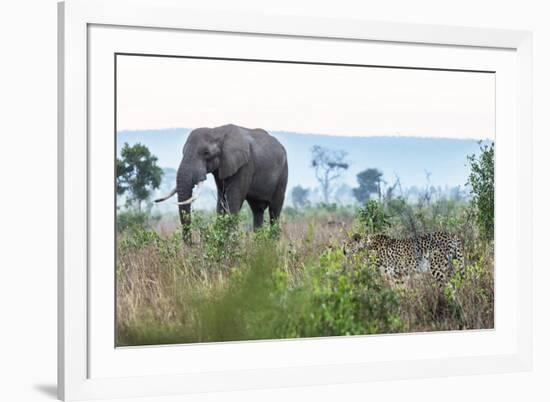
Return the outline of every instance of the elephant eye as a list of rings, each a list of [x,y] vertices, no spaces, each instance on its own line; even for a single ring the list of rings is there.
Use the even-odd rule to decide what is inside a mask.
[[[207,157],[209,155],[209,151],[208,150],[204,150],[203,153],[203,155]]]

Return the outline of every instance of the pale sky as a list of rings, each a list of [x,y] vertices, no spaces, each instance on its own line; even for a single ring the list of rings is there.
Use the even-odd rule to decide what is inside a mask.
[[[401,136],[494,139],[495,123],[495,74],[481,73],[394,69],[386,68],[327,66],[236,61],[200,60],[173,58],[117,56],[117,130],[212,127],[230,123],[246,127],[309,133],[354,136]]]

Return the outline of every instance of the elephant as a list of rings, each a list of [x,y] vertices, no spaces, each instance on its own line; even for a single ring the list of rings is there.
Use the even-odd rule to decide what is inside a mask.
[[[269,208],[270,224],[274,223],[280,215],[284,201],[288,177],[288,167],[286,151],[282,144],[275,138],[262,129],[251,129],[229,124],[213,128],[197,128],[191,131],[183,148],[181,163],[178,168],[175,188],[168,194],[154,202],[162,202],[177,194],[180,221],[183,227],[184,238],[189,237],[190,212],[191,204],[198,196],[200,186],[206,179],[206,175],[210,172],[214,177],[217,189],[217,213],[238,214],[246,199],[253,213],[253,226],[255,230],[263,225],[265,209]]]

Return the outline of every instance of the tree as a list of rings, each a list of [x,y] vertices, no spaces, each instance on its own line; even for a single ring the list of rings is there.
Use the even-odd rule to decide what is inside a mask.
[[[364,204],[369,200],[371,194],[376,193],[380,202],[381,198],[381,186],[383,173],[375,168],[369,168],[357,174],[357,179],[359,187],[353,189],[353,193],[359,203]]]
[[[125,143],[121,151],[122,160],[117,158],[116,165],[117,170],[116,185],[116,190],[118,195],[122,195],[126,194],[126,205],[129,206],[133,204],[137,205],[137,209],[141,212],[141,203],[150,197],[152,190],[159,188],[163,173],[162,169],[156,165],[158,158],[150,153],[149,149],[144,145],[138,143],[132,146],[127,143]]]
[[[316,145],[312,149],[312,154],[311,165],[315,170],[316,177],[320,184],[323,196],[323,200],[325,204],[328,204],[331,191],[331,186],[332,182],[340,177],[343,172],[348,169],[349,165],[345,160],[347,153],[342,150],[332,150]]]
[[[481,154],[477,155],[469,155],[468,160],[470,164],[470,173],[467,184],[471,186],[472,204],[474,206],[476,221],[482,237],[486,240],[492,240],[494,237],[494,143],[487,145],[483,145],[479,142]]]
[[[292,200],[294,207],[299,208],[305,207],[305,206],[310,203],[308,199],[310,190],[299,185],[296,186],[292,188],[291,194]]]

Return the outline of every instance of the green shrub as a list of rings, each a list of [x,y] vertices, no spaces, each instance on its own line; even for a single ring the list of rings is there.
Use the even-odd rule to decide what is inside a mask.
[[[116,223],[117,231],[121,232],[129,230],[141,229],[145,229],[148,225],[149,215],[147,212],[142,212],[131,210],[126,210],[124,211],[117,211]]]
[[[321,257],[318,266],[313,275],[313,287],[312,291],[313,305],[317,307],[313,315],[315,324],[324,335],[343,334],[354,334],[387,333],[396,331],[402,326],[398,317],[398,301],[397,297],[374,264],[372,258],[360,254],[350,260],[346,259],[341,250],[333,251],[327,251]]]
[[[385,213],[384,208],[382,204],[374,200],[370,200],[364,207],[359,209],[357,215],[358,221],[362,229],[367,233],[379,233],[384,231],[389,225],[389,216]]]
[[[280,238],[281,232],[281,225],[280,221],[277,221],[272,224],[265,224],[254,232],[254,236],[256,240],[259,244],[263,244],[265,242],[276,241]]]
[[[492,269],[488,271],[486,262],[482,260],[466,266],[464,271],[459,271],[454,274],[444,291],[445,297],[454,307],[462,328],[493,328],[494,315],[494,291]]]
[[[286,218],[290,219],[294,219],[299,217],[303,215],[301,211],[297,208],[290,206],[285,206],[283,209],[282,213]]]
[[[277,324],[286,337],[304,337],[371,334],[376,333],[389,333],[398,331],[403,327],[399,317],[398,300],[397,295],[387,284],[381,274],[368,257],[363,256],[347,259],[340,250],[328,250],[321,255],[317,264],[309,267],[303,284],[286,295],[286,312]]]
[[[138,250],[145,247],[153,244],[157,244],[162,239],[155,231],[145,228],[137,226],[132,226],[131,228],[122,233],[119,239],[120,248],[124,250],[128,249],[133,250]]]
[[[210,296],[198,295],[200,339],[204,341],[220,341],[276,338],[273,323],[282,312],[279,307],[286,287],[286,279],[284,274],[280,269],[280,257],[273,243],[262,240],[257,240],[258,247],[253,249],[250,254],[243,257],[240,265],[230,272],[226,285],[215,294]]]
[[[203,255],[208,262],[219,263],[238,257],[239,253],[239,245],[242,233],[239,227],[239,223],[241,219],[240,215],[225,214],[215,215],[213,219],[209,221],[199,215],[195,216],[192,222],[191,227],[197,231],[199,237]]]
[[[472,202],[475,208],[477,223],[482,237],[486,240],[493,240],[494,236],[494,143],[487,145],[480,145],[480,155],[471,155],[467,157],[470,164],[470,174],[468,179],[468,183],[471,187],[471,192],[473,197]]]
[[[318,204],[316,209],[324,210],[328,212],[336,212],[338,209],[338,204],[334,203],[328,203],[322,202]]]

